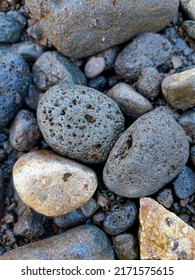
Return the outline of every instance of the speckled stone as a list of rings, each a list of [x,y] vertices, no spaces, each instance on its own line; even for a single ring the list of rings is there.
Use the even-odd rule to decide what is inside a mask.
[[[184,21],[183,25],[182,23],[182,28],[187,32],[188,36],[192,38],[193,39],[195,39],[195,19],[194,21],[190,20],[186,20],[188,21]]]
[[[108,188],[119,195],[127,197],[141,197],[149,195],[158,191],[174,178],[183,168],[188,160],[189,152],[189,144],[185,133],[175,120],[165,108],[158,108],[139,118],[120,136],[109,155],[108,159],[104,168],[103,175],[104,182]]]
[[[53,237],[30,244],[13,250],[1,256],[0,255],[0,260],[114,260],[114,255],[111,244],[107,237],[105,233],[98,228],[94,226],[88,225],[82,225],[69,230],[62,234],[57,235]]]
[[[19,151],[29,151],[37,144],[41,137],[41,133],[36,119],[33,113],[27,110],[21,110],[16,116],[14,120],[11,125],[10,130],[9,140],[13,148]]]
[[[173,213],[169,211],[162,206],[154,200],[150,198],[140,198],[140,212],[139,217],[140,223],[139,236],[140,250],[141,260],[191,260],[195,259],[195,230],[179,218]]]
[[[152,110],[153,108],[152,104],[145,98],[137,92],[135,91],[133,87],[127,84],[123,83],[118,83],[112,88],[107,92],[107,95],[113,99],[118,105],[121,108],[122,112],[133,119],[137,119],[139,117]]]
[[[166,39],[161,36],[162,35],[151,33],[145,33],[136,38],[125,47],[118,55],[115,62],[115,70],[118,75],[122,78],[130,82],[136,80],[141,75],[141,70],[145,67],[158,67],[164,64],[166,64],[170,61],[173,54],[173,49],[171,43]]]
[[[186,133],[190,138],[190,141],[195,144],[195,111],[189,110],[180,114],[178,122],[182,126]]]
[[[195,174],[193,170],[186,166],[173,181],[172,183],[174,188],[175,193],[180,199],[184,199],[189,197],[195,193]]]
[[[29,70],[28,66],[22,57],[16,53],[10,48],[6,46],[0,46],[0,131],[11,121],[14,116],[19,110],[23,103],[24,98],[26,94],[30,83]]]
[[[124,118],[118,106],[113,100],[102,93],[96,90],[83,86],[76,85],[68,86],[62,84],[52,88],[43,95],[39,102],[37,113],[39,126],[46,141],[54,150],[63,155],[87,163],[99,163],[105,161],[115,142],[124,130]]]
[[[14,185],[23,202],[36,211],[47,216],[59,216],[70,212],[78,208],[88,201],[91,198],[95,191],[97,186],[97,180],[95,172],[87,167],[58,155],[51,151],[42,150],[38,150],[26,154],[18,159],[13,168],[13,175]]]
[[[138,246],[138,241],[135,236],[135,235],[127,233],[123,234],[121,234],[114,237],[113,238],[113,248],[116,255],[119,260],[134,260],[139,259]]]
[[[17,42],[20,38],[23,29],[23,25],[13,17],[11,15],[1,12],[0,13],[0,31],[1,29],[0,36],[0,43],[12,43]]]
[[[174,74],[169,76],[163,80],[162,85],[161,84],[163,94],[168,103],[174,108],[177,109],[186,109],[195,106],[195,68],[190,69],[183,72]]]
[[[66,229],[74,227],[79,225],[83,223],[86,219],[85,215],[83,213],[80,209],[77,209],[73,211],[64,215],[60,216],[54,217],[54,222],[57,227]]]
[[[195,20],[195,0],[180,0],[180,4],[183,9],[191,19]]]
[[[75,58],[89,56],[115,45],[120,44],[132,38],[141,33],[149,31],[156,32],[167,26],[175,15],[177,11],[179,0],[161,0],[153,1],[149,0],[139,1],[130,0],[110,1],[101,0],[97,2],[96,0],[87,1],[69,0],[60,0],[56,1],[50,0],[43,0],[40,2],[36,0],[25,0],[26,4],[30,11],[30,14],[33,19],[41,28],[48,39],[56,48],[67,56]],[[75,15],[77,19],[75,22]]]
[[[81,70],[68,59],[65,57],[60,53],[56,51],[49,51],[44,53],[37,59],[37,60],[33,66],[33,79],[36,86],[39,90],[45,91],[56,84],[63,83],[77,84],[86,85],[87,82],[85,77]]]
[[[174,201],[172,190],[168,188],[164,188],[166,189],[161,190],[158,195],[157,197],[157,201],[161,204],[166,208],[170,208],[172,205]]]
[[[192,164],[195,166],[195,145],[193,146],[192,147],[190,152],[191,160]]]

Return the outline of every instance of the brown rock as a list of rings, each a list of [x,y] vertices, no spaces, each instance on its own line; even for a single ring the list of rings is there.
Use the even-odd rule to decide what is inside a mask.
[[[41,150],[31,152],[21,157],[14,166],[13,171],[13,178],[15,187],[19,195],[25,203],[36,211],[47,216],[59,216],[70,212],[81,206],[89,200],[95,192],[97,185],[97,180],[96,175],[93,170],[83,165],[58,155],[51,151]]]
[[[149,260],[153,259],[160,260],[182,260],[180,259],[190,260],[195,259],[195,230],[184,222],[178,217],[173,213],[169,211],[162,206],[154,200],[150,198],[140,198],[140,218],[139,216],[140,224],[139,234],[140,244],[140,251],[141,259],[145,259]]]

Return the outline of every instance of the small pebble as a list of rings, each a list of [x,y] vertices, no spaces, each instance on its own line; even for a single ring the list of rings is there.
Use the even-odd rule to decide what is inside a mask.
[[[37,60],[43,53],[44,51],[44,47],[31,41],[27,41],[18,43],[12,45],[12,48],[19,54],[28,62],[33,62]]]
[[[6,158],[7,154],[5,150],[4,149],[0,149],[0,162],[4,161]]]
[[[107,213],[104,221],[103,222],[103,227],[104,231],[110,235],[117,235],[124,232],[131,227],[134,223],[137,217],[137,211],[136,206],[134,202],[128,202],[124,204],[117,205],[109,212]]]
[[[186,223],[188,223],[190,219],[190,216],[187,214],[181,214],[180,213],[179,218]]]
[[[83,223],[86,219],[86,217],[80,209],[77,209],[73,211],[64,215],[60,216],[54,217],[54,222],[59,228],[63,228],[66,229],[74,227],[79,225]]]
[[[0,13],[0,31],[1,29],[0,36],[0,43],[14,43],[18,41],[20,39],[23,28],[23,25],[18,21],[11,15],[1,12]]]
[[[181,114],[180,113],[179,121],[178,121],[181,126],[182,126],[186,133],[190,138],[192,143],[195,144],[195,111],[192,111],[190,110],[185,112]]]
[[[85,66],[84,73],[85,71],[85,76],[90,79],[93,79],[99,76],[105,69],[105,61],[103,57],[98,57],[92,56],[87,62]]]
[[[124,233],[126,234],[121,234],[114,237],[113,238],[113,248],[115,252],[118,259],[121,260],[135,260],[139,258],[138,240],[137,239],[134,234],[130,234]]]
[[[107,79],[103,76],[98,76],[100,77],[95,78],[97,79],[89,80],[88,85],[88,87],[90,87],[100,91],[103,91],[105,88],[107,83]]]
[[[165,207],[167,208],[171,208],[172,204],[173,204],[174,200],[173,196],[172,191],[171,189],[166,188],[161,191],[159,193],[157,197],[157,201]]]
[[[191,161],[195,168],[195,144],[191,149],[190,153]]]
[[[175,44],[179,52],[181,52],[186,48],[186,44],[185,41],[180,38],[177,38]]]
[[[186,21],[185,20],[182,26],[182,28],[186,31],[187,35],[193,39],[195,39],[195,21],[189,20]]]
[[[180,56],[173,56],[171,61],[173,65],[173,68],[176,69],[180,68],[182,66],[182,62],[179,57]]]
[[[98,226],[101,227],[102,227],[104,219],[105,219],[105,213],[103,212],[97,212],[99,213],[95,213],[92,218],[93,224]]]
[[[27,93],[25,97],[25,102],[28,107],[34,110],[38,109],[37,108],[39,99],[41,95],[41,93],[35,86],[31,84]]]
[[[91,198],[90,200],[80,207],[81,210],[85,216],[87,218],[91,217],[97,210],[98,208],[97,201],[96,203],[95,199]]]

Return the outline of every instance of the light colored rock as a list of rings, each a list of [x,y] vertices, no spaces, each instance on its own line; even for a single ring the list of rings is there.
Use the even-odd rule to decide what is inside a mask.
[[[190,260],[195,259],[195,230],[183,221],[173,213],[169,211],[162,206],[154,200],[148,197],[148,198],[140,198],[140,213],[139,217],[140,223],[139,235],[140,243],[140,254],[142,260],[179,260],[183,259],[186,260]]]
[[[90,58],[87,62],[85,66],[84,72],[85,70],[85,76],[90,79],[93,79],[99,76],[104,70],[106,65],[105,66],[105,61],[103,57],[96,57],[94,56]]]
[[[195,106],[195,68],[192,69],[188,70],[187,70],[183,72],[171,75],[164,79],[161,86],[162,86],[162,91],[164,96],[167,101],[173,108],[178,109],[186,109]]]
[[[153,108],[152,104],[144,97],[141,95],[136,91],[135,91],[133,87],[127,84],[123,83],[118,83],[112,88],[107,92],[107,95],[113,99],[118,105],[125,114],[133,119],[137,119],[139,117],[152,110]]]
[[[195,0],[180,0],[180,4],[183,9],[191,19],[195,20]]]
[[[18,159],[13,168],[13,178],[15,187],[19,195],[24,202],[26,204],[34,210],[47,216],[56,216],[63,215],[72,211],[83,205],[85,203],[91,198],[95,191],[97,186],[97,181],[96,174],[90,168],[58,155],[51,151],[39,150],[26,154]]]
[[[177,69],[182,66],[182,62],[179,57],[179,56],[174,55],[172,58],[171,62],[172,62],[174,70],[175,69]]]

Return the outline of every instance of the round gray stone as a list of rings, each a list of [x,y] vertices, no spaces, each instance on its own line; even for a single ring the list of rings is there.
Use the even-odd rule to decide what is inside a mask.
[[[119,195],[127,197],[141,197],[149,195],[156,192],[178,175],[185,165],[188,159],[189,153],[189,144],[185,133],[166,109],[158,108],[144,115],[135,121],[121,136],[117,141],[109,156],[103,171],[103,178],[105,183],[108,188]]]
[[[85,0],[81,1],[77,0],[44,0],[40,1],[36,0],[25,0],[26,4],[30,11],[30,14],[36,23],[40,26],[48,40],[61,52],[70,57],[76,58],[89,56],[115,45],[120,44],[144,32],[155,32],[160,30],[168,24],[176,14],[179,2],[178,0],[145,0],[141,1],[129,0],[112,1],[98,0],[100,1],[93,0],[89,1]]]
[[[110,98],[98,91],[84,86],[75,85],[69,86],[61,84],[52,88],[43,95],[40,100],[37,111],[38,123],[44,137],[48,144],[57,152],[70,158],[76,159],[83,162],[90,163],[97,163],[104,162],[106,159],[115,142],[124,130],[124,118],[117,104]]]
[[[24,26],[12,16],[2,12],[0,12],[0,31],[1,29],[0,36],[0,43],[13,43],[18,41],[20,37]]]

